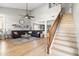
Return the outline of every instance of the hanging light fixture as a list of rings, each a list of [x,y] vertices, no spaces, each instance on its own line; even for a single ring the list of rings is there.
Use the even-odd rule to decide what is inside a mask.
[[[34,16],[30,16],[29,14],[28,3],[26,3],[26,15],[23,17],[29,19],[34,18]]]

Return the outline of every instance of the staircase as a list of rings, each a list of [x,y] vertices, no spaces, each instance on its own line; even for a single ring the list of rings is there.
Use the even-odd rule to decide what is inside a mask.
[[[76,40],[75,31],[75,27],[74,22],[72,18],[72,15],[70,14],[64,14],[62,18],[61,22],[57,29],[52,43],[50,49],[50,55],[61,56],[77,56],[78,54]]]

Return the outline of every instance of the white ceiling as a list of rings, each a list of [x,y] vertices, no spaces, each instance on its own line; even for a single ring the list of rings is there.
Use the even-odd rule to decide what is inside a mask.
[[[26,3],[0,3],[0,7],[13,8],[22,9],[26,9]],[[31,10],[32,10],[44,4],[45,3],[28,3],[28,9]]]

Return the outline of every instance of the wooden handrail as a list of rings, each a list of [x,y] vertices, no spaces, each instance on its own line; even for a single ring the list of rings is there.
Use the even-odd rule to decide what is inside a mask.
[[[54,22],[51,26],[50,31],[49,29],[47,40],[47,53],[49,54],[50,47],[54,37],[54,35],[58,26],[59,25],[61,20],[62,15],[61,11],[62,13],[62,9]]]

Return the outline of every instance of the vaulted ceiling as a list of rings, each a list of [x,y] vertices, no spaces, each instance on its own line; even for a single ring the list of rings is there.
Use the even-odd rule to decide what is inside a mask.
[[[12,8],[21,9],[26,9],[26,3],[0,3],[0,7]],[[39,7],[40,6],[44,4],[45,3],[28,3],[28,10],[32,10]]]

